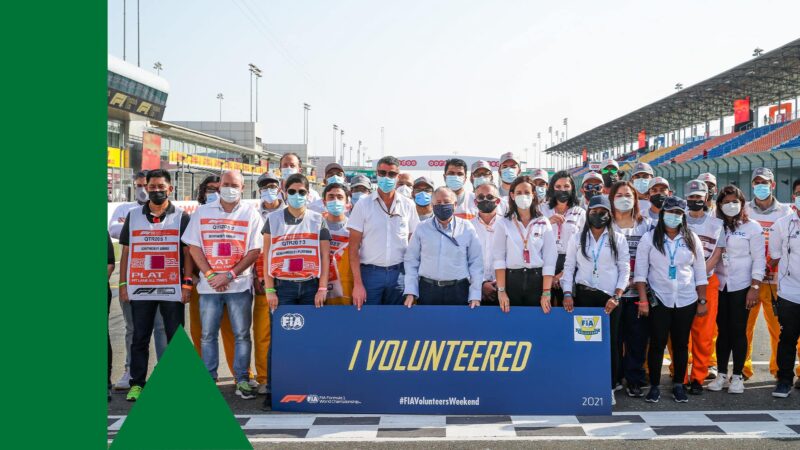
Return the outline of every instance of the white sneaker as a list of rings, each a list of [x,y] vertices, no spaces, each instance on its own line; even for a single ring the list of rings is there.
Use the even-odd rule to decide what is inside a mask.
[[[614,406],[616,405],[615,393],[615,389],[612,389],[611,392],[611,405]]]
[[[259,387],[259,383],[254,379],[250,379],[249,378],[248,383],[253,389],[257,389]]]
[[[266,395],[268,391],[267,389],[267,385],[265,384],[260,384],[257,389],[258,396],[259,395]]]
[[[743,378],[742,375],[732,375],[729,387],[728,388],[728,394],[740,394],[744,392]]]
[[[711,391],[718,392],[724,389],[729,387],[728,379],[726,374],[719,373],[718,376],[707,385],[707,389]]]
[[[129,390],[130,388],[130,382],[131,378],[129,373],[130,372],[126,371],[125,372],[122,376],[116,383],[114,386],[115,391],[116,390]]]

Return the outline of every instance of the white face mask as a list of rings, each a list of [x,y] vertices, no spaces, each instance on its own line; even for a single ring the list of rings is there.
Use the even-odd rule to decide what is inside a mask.
[[[732,217],[736,216],[740,213],[741,209],[741,204],[737,201],[726,203],[721,206],[722,211],[727,217]]]
[[[284,181],[285,180],[290,176],[294,174],[298,173],[298,170],[292,167],[284,167],[286,168],[281,168],[281,177]]]
[[[406,185],[399,186],[401,187],[396,188],[396,192],[401,195],[406,197],[411,198],[412,190],[411,188]]]
[[[634,200],[631,198],[623,197],[619,197],[614,199],[614,205],[616,209],[622,212],[627,212],[633,209],[634,204]]]
[[[231,187],[220,187],[220,196],[222,200],[228,203],[234,203],[238,201],[241,197],[241,192],[239,189]]]
[[[149,200],[149,196],[147,191],[145,187],[136,187],[135,190],[135,200],[139,203],[144,203],[148,201]]]
[[[528,210],[532,204],[534,198],[530,195],[516,195],[514,199],[515,203],[517,207],[524,210]]]

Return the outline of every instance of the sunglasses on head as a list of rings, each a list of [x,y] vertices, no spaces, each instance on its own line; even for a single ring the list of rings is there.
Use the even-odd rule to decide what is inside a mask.
[[[488,201],[493,201],[498,198],[490,194],[485,195],[481,194],[480,194],[476,196],[476,199],[479,201],[490,200]]]
[[[288,189],[287,192],[288,195],[293,195],[298,194],[301,196],[306,196],[308,192],[307,190],[303,189]]]
[[[399,174],[400,173],[394,171],[378,170],[376,175],[383,177],[396,178]]]
[[[616,174],[618,171],[618,169],[602,169],[602,173],[605,174]]]

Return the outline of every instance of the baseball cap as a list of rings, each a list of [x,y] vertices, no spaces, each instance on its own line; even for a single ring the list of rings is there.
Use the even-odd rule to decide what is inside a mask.
[[[712,174],[707,172],[701,174],[696,178],[706,183],[711,183],[715,185],[716,187],[717,183],[717,178]]]
[[[433,182],[429,177],[425,176],[421,176],[414,180],[413,185],[414,186],[416,186],[421,183],[427,184],[431,189],[435,188],[435,186]]]
[[[357,174],[352,176],[350,180],[350,188],[352,189],[358,186],[365,186],[368,190],[372,191],[372,185],[369,178],[366,176],[361,174]]]
[[[331,163],[326,166],[324,171],[324,175],[327,175],[331,170],[336,169],[336,170],[344,172],[344,171],[341,165],[337,163]]]
[[[584,185],[587,181],[594,180],[598,181],[599,183],[603,183],[603,179],[601,175],[596,172],[591,171],[584,175],[584,176],[582,180],[581,185]]]
[[[257,185],[260,187],[266,184],[270,181],[273,181],[280,184],[280,178],[272,171],[267,171],[259,176],[257,180]]]
[[[645,173],[654,176],[654,172],[651,166],[647,163],[643,162],[638,162],[633,168],[631,176],[634,176],[640,173]]]
[[[610,212],[611,208],[610,202],[607,195],[594,195],[589,201],[587,209],[598,208],[596,207],[604,208]]]
[[[619,165],[617,161],[613,159],[608,159],[609,160],[606,160],[604,166],[603,164],[603,168],[605,168],[609,166],[613,166],[614,168],[619,169]]]
[[[661,209],[665,211],[672,210],[684,210],[688,207],[686,201],[682,198],[675,196],[668,196],[665,200]]]
[[[650,182],[647,189],[650,189],[658,184],[662,184],[665,185],[669,190],[670,186],[669,181],[662,177],[655,177],[650,180]]]
[[[758,168],[754,170],[752,174],[751,181],[753,181],[756,177],[760,177],[766,180],[770,181],[774,181],[774,175],[772,171],[768,168],[762,167],[763,168]]]
[[[542,180],[549,183],[549,176],[548,172],[543,169],[537,169],[533,171],[532,179],[535,180]]]
[[[708,187],[704,181],[698,179],[690,180],[685,186],[686,197],[693,195],[700,195],[704,197],[708,195]]]
[[[507,161],[509,160],[513,160],[515,162],[520,163],[520,161],[513,152],[507,152],[501,155],[499,164],[501,165]]]
[[[472,164],[471,169],[471,173],[475,174],[474,173],[476,170],[485,168],[489,170],[490,171],[492,170],[490,165],[487,161],[483,160],[477,160]]]

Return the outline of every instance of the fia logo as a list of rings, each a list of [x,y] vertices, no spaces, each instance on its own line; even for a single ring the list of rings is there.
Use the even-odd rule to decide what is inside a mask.
[[[315,404],[319,402],[319,398],[318,396],[313,394],[309,394],[306,398],[306,401],[311,404]]]
[[[281,325],[283,329],[288,330],[300,330],[304,325],[304,319],[302,315],[298,313],[288,313],[281,316]]]
[[[602,321],[600,316],[575,316],[574,337],[574,341],[587,342],[602,342]]]

